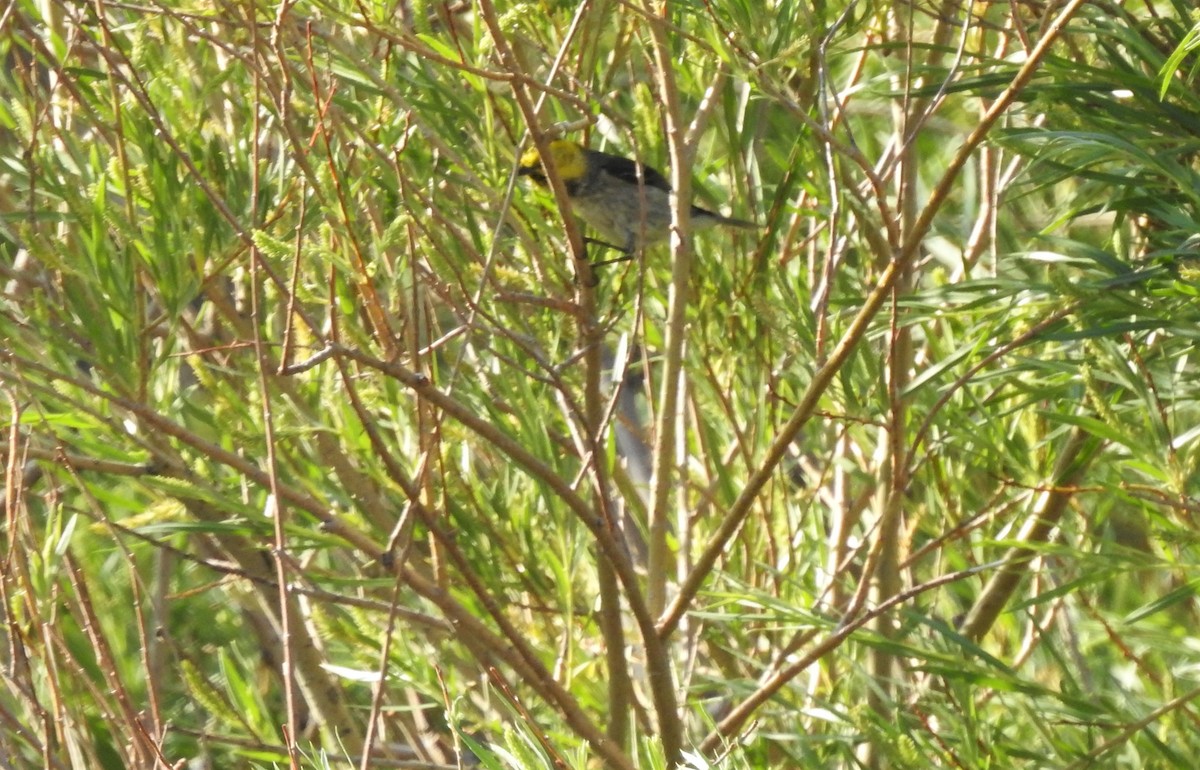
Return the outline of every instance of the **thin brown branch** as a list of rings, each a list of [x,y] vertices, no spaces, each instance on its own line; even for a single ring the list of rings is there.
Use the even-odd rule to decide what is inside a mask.
[[[716,534],[699,557],[676,597],[658,622],[659,632],[664,638],[672,633],[691,604],[732,537],[739,531],[758,495],[786,455],[789,446],[811,417],[821,397],[865,335],[875,317],[886,301],[903,272],[916,258],[937,214],[950,196],[960,174],[974,152],[1036,74],[1041,62],[1068,22],[1087,0],[1071,0],[1054,20],[1011,82],[958,149],[907,236],[902,248],[885,270],[826,362],[817,370],[792,416],[780,429],[758,468],[748,478],[741,493],[726,513]]]

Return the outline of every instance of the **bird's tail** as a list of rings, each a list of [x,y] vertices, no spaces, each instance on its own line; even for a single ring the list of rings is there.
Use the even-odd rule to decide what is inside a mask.
[[[744,229],[761,229],[762,226],[758,223],[746,220],[718,215],[719,221],[721,225]]]
[[[761,229],[758,223],[731,217],[727,217],[716,212],[710,211],[699,206],[693,206],[691,212],[694,221],[699,221],[701,227],[716,225],[729,226],[744,229]]]

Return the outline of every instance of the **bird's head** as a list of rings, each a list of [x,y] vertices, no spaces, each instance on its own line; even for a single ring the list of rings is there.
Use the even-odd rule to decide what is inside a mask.
[[[587,163],[586,152],[582,146],[573,141],[558,139],[548,143],[548,165],[552,165],[564,183],[569,183],[582,179],[587,171]],[[532,147],[522,155],[518,169],[518,175],[531,177],[535,182],[544,185],[548,182],[541,157],[536,147]]]

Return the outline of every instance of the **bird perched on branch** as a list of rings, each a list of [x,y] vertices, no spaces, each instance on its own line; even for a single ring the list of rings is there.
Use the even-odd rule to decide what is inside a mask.
[[[623,253],[622,259],[628,259],[639,249],[665,239],[669,233],[672,217],[670,200],[671,188],[665,177],[657,170],[624,157],[588,149],[573,141],[558,139],[548,144],[548,158],[542,158],[537,149],[532,148],[522,155],[517,174],[529,177],[542,186],[549,186],[546,165],[551,165],[563,183],[574,211],[605,240],[600,243]],[[692,204],[690,211],[692,227],[698,229],[719,225],[750,229],[758,227],[755,223],[728,217]]]

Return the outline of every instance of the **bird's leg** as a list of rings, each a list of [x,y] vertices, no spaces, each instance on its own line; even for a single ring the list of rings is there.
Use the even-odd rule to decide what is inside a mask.
[[[628,261],[634,258],[634,254],[626,252],[623,252],[621,256],[593,263],[593,267],[601,267],[622,262]]]
[[[630,247],[624,248],[602,241],[588,237],[584,237],[585,244],[589,243],[619,252],[621,256],[593,263],[593,267],[599,267],[630,260],[634,257],[634,250]]]

